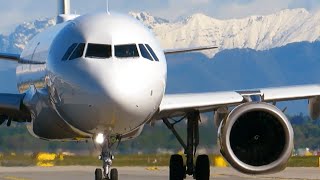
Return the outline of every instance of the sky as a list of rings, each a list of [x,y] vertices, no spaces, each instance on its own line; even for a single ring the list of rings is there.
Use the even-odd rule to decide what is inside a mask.
[[[273,13],[283,9],[304,8],[311,12],[316,12],[320,10],[320,0],[109,0],[110,10],[125,13],[132,11],[147,11],[153,15],[172,20],[182,17],[186,17],[196,13],[202,13],[220,19],[240,18],[252,15],[264,15]],[[57,12],[57,0],[0,0],[0,18],[0,34],[5,34],[13,31],[15,26],[23,22],[31,21],[38,18],[55,17]],[[72,13],[83,14],[98,11],[106,11],[106,0],[71,0]]]

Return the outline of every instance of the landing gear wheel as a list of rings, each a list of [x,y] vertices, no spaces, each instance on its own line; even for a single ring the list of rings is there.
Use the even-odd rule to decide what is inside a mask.
[[[183,159],[181,155],[175,154],[177,155],[172,155],[170,159],[170,167],[169,180],[183,180],[185,176],[185,168],[183,164]]]
[[[170,167],[169,180],[180,180],[184,179],[188,175],[192,176],[196,179],[196,169],[194,163],[194,158],[197,151],[197,148],[199,144],[199,130],[200,112],[198,111],[187,112],[186,115],[179,120],[172,123],[166,118],[163,118],[163,121],[167,127],[171,130],[183,148],[186,156],[186,164],[187,165],[183,166],[183,158],[179,155],[175,155],[171,156],[170,163]],[[202,175],[197,175],[197,180],[207,180],[209,177],[209,170],[206,168],[209,168],[209,164],[208,157],[204,158],[205,157],[200,156],[198,164],[197,163],[198,168],[197,172],[200,174],[205,173]],[[186,144],[174,127],[175,124],[182,121],[187,116],[187,138]],[[200,169],[204,167],[204,170]]]
[[[118,180],[118,173],[117,169],[113,168],[115,169],[111,169],[110,174],[110,180]]]
[[[95,172],[95,180],[103,180],[102,176],[104,176],[102,174],[102,170],[100,169],[96,169]]]
[[[208,155],[199,155],[197,158],[196,162],[195,173],[195,179],[198,180],[209,180],[210,176],[210,166],[209,159]]]

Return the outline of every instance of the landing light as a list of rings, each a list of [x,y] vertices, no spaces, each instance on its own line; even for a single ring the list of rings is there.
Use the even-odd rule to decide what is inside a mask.
[[[96,136],[95,141],[96,143],[101,144],[104,142],[104,135],[101,133],[100,133]]]

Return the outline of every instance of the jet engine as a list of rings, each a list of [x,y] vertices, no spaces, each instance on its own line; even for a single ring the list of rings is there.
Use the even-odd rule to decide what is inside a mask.
[[[248,102],[240,105],[233,109],[228,115],[226,119],[221,122],[218,133],[219,141],[221,148],[221,152],[222,154],[232,167],[243,173],[250,174],[264,174],[278,172],[284,169],[292,153],[294,135],[292,127],[289,121],[282,111],[270,104],[262,102]]]

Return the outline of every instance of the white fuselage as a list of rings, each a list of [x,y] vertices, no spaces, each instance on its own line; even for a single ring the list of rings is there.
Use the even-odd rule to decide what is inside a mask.
[[[127,138],[135,136],[143,126],[153,115],[158,109],[165,91],[167,71],[165,55],[150,30],[131,17],[114,13],[97,13],[78,17],[73,20],[59,24],[41,33],[30,42],[21,55],[21,59],[27,62],[35,62],[44,64],[22,64],[17,67],[18,86],[20,93],[26,93],[26,103],[31,111],[33,120],[31,130],[36,136],[46,139],[67,139],[74,140],[80,138],[89,138],[98,133],[107,133],[113,135],[124,135],[129,134]],[[92,44],[97,45],[107,45],[111,47],[110,56],[105,58],[88,56]],[[136,45],[138,54],[120,58],[117,47],[121,45]],[[157,56],[158,62],[155,58],[151,60],[143,57],[142,50],[138,46],[142,44],[145,48],[148,44]],[[72,48],[73,43],[75,47],[68,57],[67,51]],[[75,58],[71,58],[78,50],[82,52]],[[58,132],[49,131],[61,131],[59,138],[55,136]],[[98,49],[91,52],[99,52]]]

